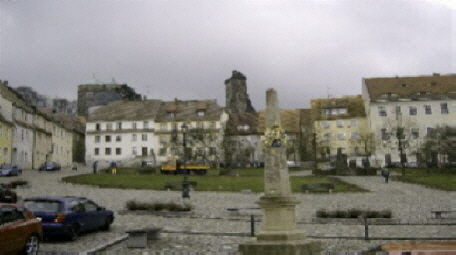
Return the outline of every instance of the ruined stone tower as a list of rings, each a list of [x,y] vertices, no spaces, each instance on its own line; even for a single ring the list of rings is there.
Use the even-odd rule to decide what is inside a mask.
[[[246,77],[242,73],[237,71],[232,71],[232,77],[225,81],[226,91],[226,108],[227,112],[231,114],[242,113],[254,113],[256,112],[252,105],[247,92]]]

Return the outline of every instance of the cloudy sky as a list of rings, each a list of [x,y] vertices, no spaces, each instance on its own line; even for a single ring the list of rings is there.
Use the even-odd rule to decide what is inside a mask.
[[[99,80],[110,81],[114,77],[118,83],[126,83],[148,97],[166,100],[178,99],[217,99],[220,105],[225,105],[224,80],[230,77],[232,70],[239,70],[247,76],[248,92],[256,109],[264,109],[266,88],[274,87],[278,90],[281,108],[308,108],[310,98],[361,94],[361,78],[424,75],[434,73],[456,73],[456,1],[448,0],[316,0],[312,1],[232,0],[141,0],[124,1],[118,0],[0,0],[0,79],[9,81],[10,86],[32,86],[37,92],[54,97],[77,98],[77,85],[91,81],[94,74]]]

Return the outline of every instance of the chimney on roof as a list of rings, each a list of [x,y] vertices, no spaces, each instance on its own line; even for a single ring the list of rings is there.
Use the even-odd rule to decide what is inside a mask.
[[[440,76],[440,73],[433,73],[433,76],[436,77]]]

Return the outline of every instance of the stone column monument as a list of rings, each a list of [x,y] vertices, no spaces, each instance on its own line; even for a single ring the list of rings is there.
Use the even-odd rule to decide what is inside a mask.
[[[292,195],[288,172],[286,156],[286,142],[284,133],[281,126],[280,115],[277,93],[274,89],[268,89],[266,93],[266,101],[267,105],[266,114],[266,127],[264,144],[265,146],[265,174],[264,179],[265,185],[265,192],[258,203],[262,210],[262,223],[260,231],[256,236],[256,241],[239,245],[239,249],[244,255],[257,254],[267,255],[270,254],[290,255],[307,254],[320,254],[320,247],[319,243],[305,239],[304,231],[297,228],[296,221],[296,205],[300,202]]]

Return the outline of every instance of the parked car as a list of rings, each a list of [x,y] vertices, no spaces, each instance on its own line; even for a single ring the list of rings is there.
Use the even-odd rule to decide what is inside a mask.
[[[66,196],[61,197],[57,196],[44,196],[42,197],[33,197],[24,199],[24,206],[31,211],[42,220],[43,230],[45,237],[65,236],[71,240],[76,240],[79,236],[80,233],[100,230],[108,230],[114,219],[114,212],[101,207],[92,201],[84,197]]]
[[[0,254],[38,254],[40,242],[43,238],[41,221],[34,216],[31,212],[21,205],[13,204],[0,204]]]
[[[299,168],[300,166],[300,162],[296,161],[287,161],[287,166],[290,168]]]
[[[4,163],[1,165],[0,172],[0,176],[18,176],[22,174],[22,170],[19,166],[15,165],[7,164],[8,163]]]
[[[16,203],[18,198],[16,193],[10,188],[10,185],[6,184],[0,183],[0,203]]]
[[[55,162],[44,162],[39,168],[40,171],[48,171],[61,170],[61,167],[59,163]]]

